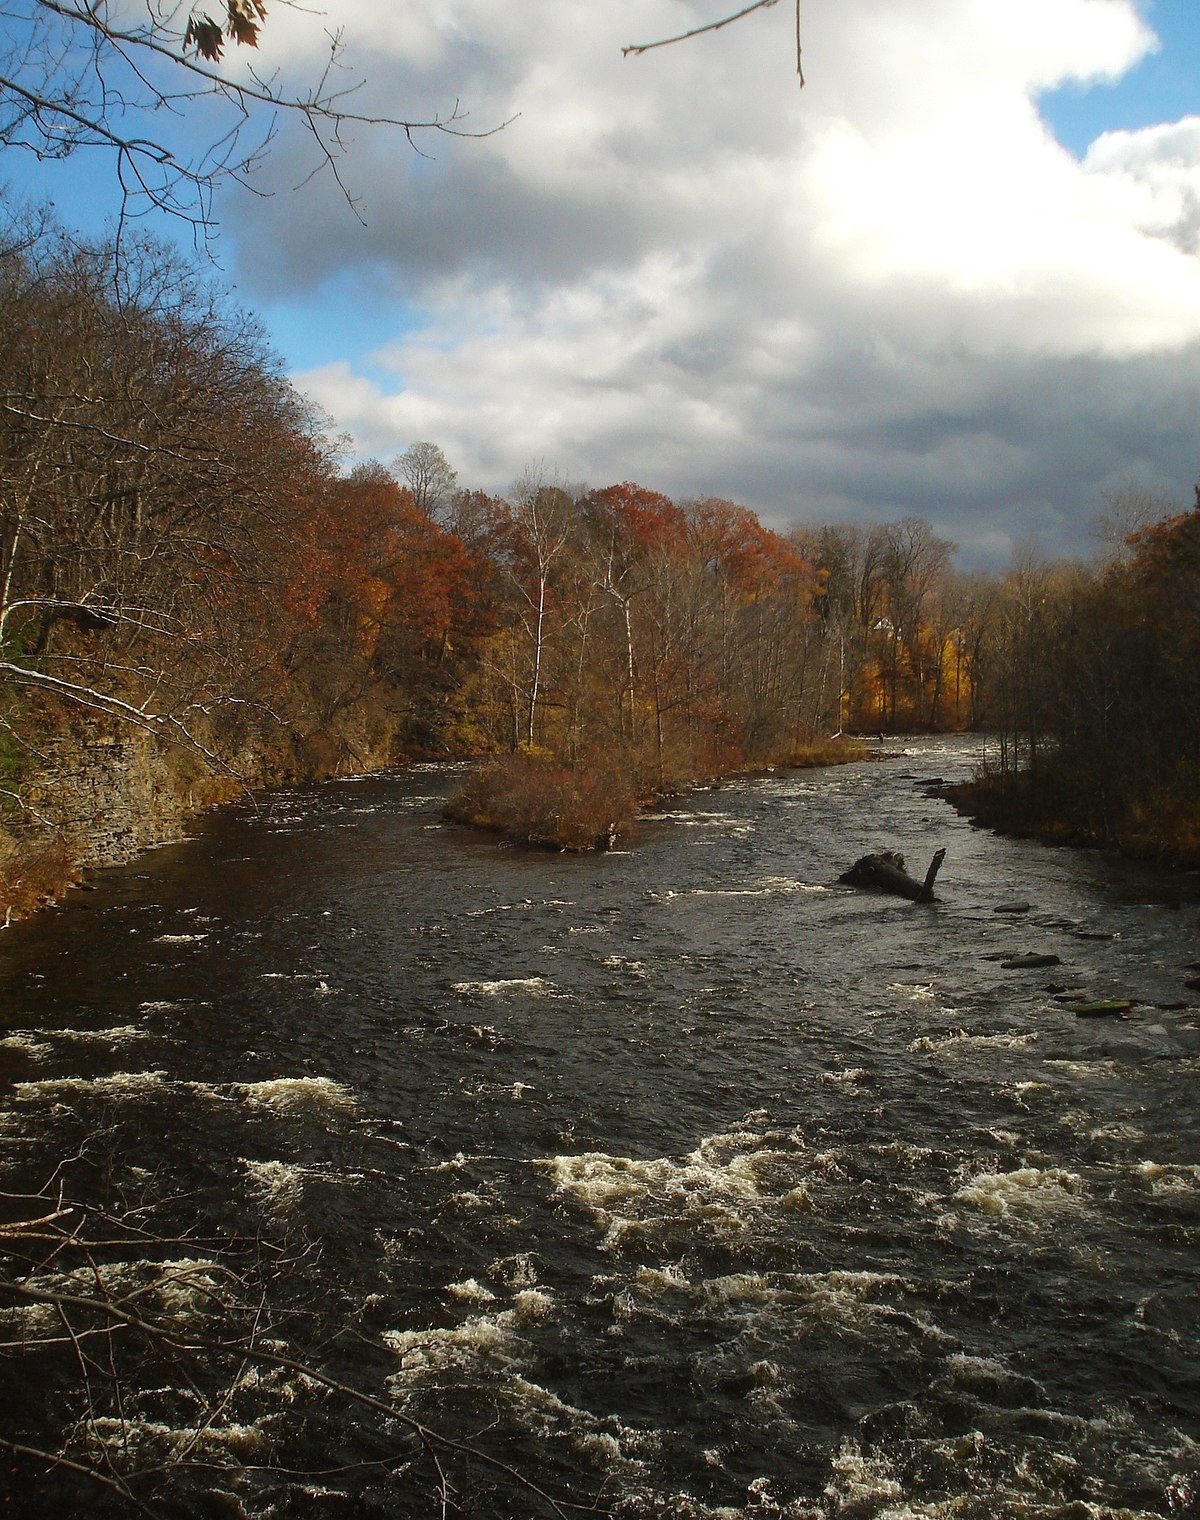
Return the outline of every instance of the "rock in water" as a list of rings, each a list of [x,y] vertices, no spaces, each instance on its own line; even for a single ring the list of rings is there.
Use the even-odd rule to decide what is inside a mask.
[[[893,851],[876,852],[862,857],[839,878],[840,882],[857,887],[886,891],[920,903],[933,901],[933,885],[946,853],[943,847],[934,854],[923,884],[907,874],[903,855]]]

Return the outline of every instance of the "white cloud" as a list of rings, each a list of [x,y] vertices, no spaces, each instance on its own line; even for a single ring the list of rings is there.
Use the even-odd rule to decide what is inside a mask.
[[[1200,117],[1192,116],[1182,120],[1137,131],[1106,132],[1091,145],[1083,165],[1106,189],[1131,227],[1152,237],[1161,237],[1188,255],[1200,252]]]
[[[431,141],[432,163],[376,133],[360,140],[345,172],[367,195],[366,231],[341,208],[333,188],[232,207],[247,286],[292,290],[319,321],[321,281],[359,267],[379,302],[376,351],[298,378],[365,450],[388,457],[418,436],[438,440],[467,482],[500,490],[533,458],[595,483],[629,477],[670,492],[722,491],[773,517],[921,510],[977,550],[1026,535],[1028,514],[1064,547],[1078,542],[1099,487],[1128,465],[1176,487],[1188,479],[1200,336],[1200,120],[1101,138],[1082,166],[1053,141],[1035,109],[1039,92],[1068,80],[1116,79],[1155,44],[1132,0],[868,0],[804,8],[806,89],[797,87],[786,6],[767,11],[713,36],[623,61],[620,45],[667,35],[721,12],[702,0],[616,0],[608,6],[433,0],[415,17],[376,0],[345,0],[347,36],[369,39],[367,107],[430,109],[462,97],[480,126],[523,113],[507,130],[479,142]],[[314,42],[286,21],[273,44],[294,61]],[[273,167],[283,183],[302,172],[300,149],[282,145]],[[404,323],[377,294],[382,287],[407,303]]]

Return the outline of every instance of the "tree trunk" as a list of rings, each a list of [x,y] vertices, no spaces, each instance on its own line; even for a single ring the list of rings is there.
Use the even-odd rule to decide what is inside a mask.
[[[838,879],[844,884],[889,892],[919,902],[932,902],[934,882],[945,856],[946,851],[943,847],[934,854],[923,884],[907,873],[903,856],[896,852],[881,852],[864,856]]]

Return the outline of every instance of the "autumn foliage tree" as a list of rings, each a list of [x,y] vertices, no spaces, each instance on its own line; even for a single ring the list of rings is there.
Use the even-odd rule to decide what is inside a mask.
[[[172,742],[209,778],[195,795],[218,793],[229,779],[276,780],[381,764],[405,749],[445,745],[476,638],[488,624],[487,576],[478,552],[417,508],[409,490],[376,465],[341,475],[315,415],[281,375],[253,320],[230,309],[208,279],[153,241],[126,240],[122,250],[78,243],[37,219],[13,223],[0,249],[0,751],[12,819],[30,819],[28,786],[53,769],[48,758],[65,735],[85,747],[97,734]]]

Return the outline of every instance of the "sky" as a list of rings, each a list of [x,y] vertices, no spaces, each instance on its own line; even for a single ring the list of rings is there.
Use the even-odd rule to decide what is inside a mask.
[[[795,76],[794,10],[786,0],[719,32],[629,58],[621,46],[682,32],[737,7],[718,0],[521,0],[519,7],[486,0],[330,0],[328,17],[271,7],[259,62],[299,82],[319,71],[331,19],[343,28],[356,110],[409,117],[466,110],[466,128],[505,127],[484,138],[418,137],[419,153],[386,128],[359,129],[340,167],[361,222],[327,173],[296,189],[314,165],[303,132],[281,130],[252,195],[229,186],[217,199],[217,256],[239,299],[257,309],[296,386],[326,412],[348,458],[390,461],[417,439],[437,442],[465,485],[502,493],[532,466],[568,484],[633,481],[676,497],[720,495],[750,506],[770,525],[924,518],[959,546],[959,564],[998,570],[1031,547],[1056,558],[1094,552],[1098,517],[1131,495],[1189,506],[1200,466],[1200,0],[802,0],[805,87]],[[44,180],[64,220],[96,218],[103,206],[100,171],[74,165]]]

